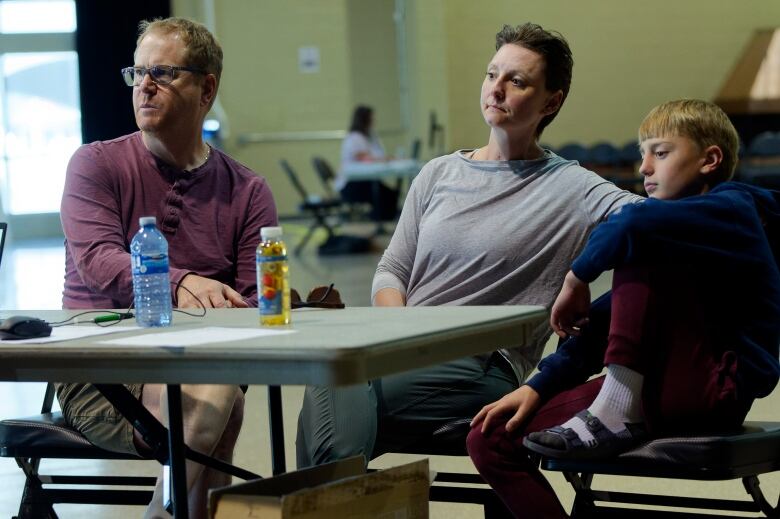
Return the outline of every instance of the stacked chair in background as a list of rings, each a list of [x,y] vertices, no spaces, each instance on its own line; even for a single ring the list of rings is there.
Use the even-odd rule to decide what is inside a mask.
[[[780,189],[780,132],[763,132],[752,139],[749,145],[744,149],[738,165],[737,179],[744,182],[775,190]]]
[[[644,194],[642,176],[638,171],[641,157],[636,141],[630,141],[620,148],[607,142],[599,142],[589,147],[576,143],[568,143],[553,151],[560,156],[569,160],[577,160],[580,165],[597,173],[620,187],[640,194]],[[759,134],[753,138],[747,146],[740,142],[739,163],[734,179],[770,189],[780,190],[780,132],[767,131]]]
[[[569,160],[576,160],[583,167],[593,171],[622,188],[638,193],[643,193],[643,180],[638,171],[638,164],[641,159],[636,141],[628,141],[622,148],[618,148],[608,142],[601,141],[589,147],[576,143],[569,143],[554,151],[557,155]]]

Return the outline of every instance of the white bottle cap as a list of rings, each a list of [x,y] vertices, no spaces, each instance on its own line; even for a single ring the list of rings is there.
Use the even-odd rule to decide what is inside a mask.
[[[147,225],[156,225],[156,217],[152,216],[145,216],[139,218],[139,224],[142,228],[143,227]]]
[[[276,238],[280,238],[282,235],[282,228],[278,226],[272,227],[265,227],[261,228],[261,240],[265,241]]]

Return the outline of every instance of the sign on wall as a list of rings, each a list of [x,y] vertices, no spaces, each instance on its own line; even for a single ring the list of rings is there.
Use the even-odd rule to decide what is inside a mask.
[[[311,46],[299,47],[298,51],[299,71],[302,73],[318,73],[320,70],[320,52],[319,47]]]

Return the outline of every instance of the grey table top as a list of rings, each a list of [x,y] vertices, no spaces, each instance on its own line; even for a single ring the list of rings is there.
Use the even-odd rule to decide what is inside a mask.
[[[303,384],[324,385],[353,384],[389,374],[520,344],[529,338],[534,326],[546,318],[546,309],[536,306],[441,306],[437,307],[391,308],[356,307],[339,310],[295,310],[290,328],[295,333],[219,343],[172,347],[163,345],[142,347],[99,344],[103,341],[131,335],[201,328],[209,326],[258,327],[257,309],[209,310],[205,317],[197,318],[175,313],[173,327],[163,329],[142,329],[135,327],[126,332],[45,344],[16,344],[12,341],[0,341],[0,380],[117,383],[215,383],[293,385]],[[76,313],[72,311],[0,310],[0,318],[14,314],[33,315],[54,322]]]

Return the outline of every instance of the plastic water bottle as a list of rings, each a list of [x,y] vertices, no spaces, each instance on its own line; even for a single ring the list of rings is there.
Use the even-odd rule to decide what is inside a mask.
[[[172,319],[172,309],[169,273],[168,246],[167,241],[156,226],[156,217],[140,217],[139,222],[141,227],[133,239],[130,247],[135,307],[136,323],[142,327],[157,327],[170,326]]]
[[[261,241],[257,248],[256,255],[258,298],[258,305],[260,316],[260,324],[266,326],[285,325],[290,323],[291,304],[289,282],[289,272],[286,246],[282,240],[282,227],[263,227],[261,231]]]

